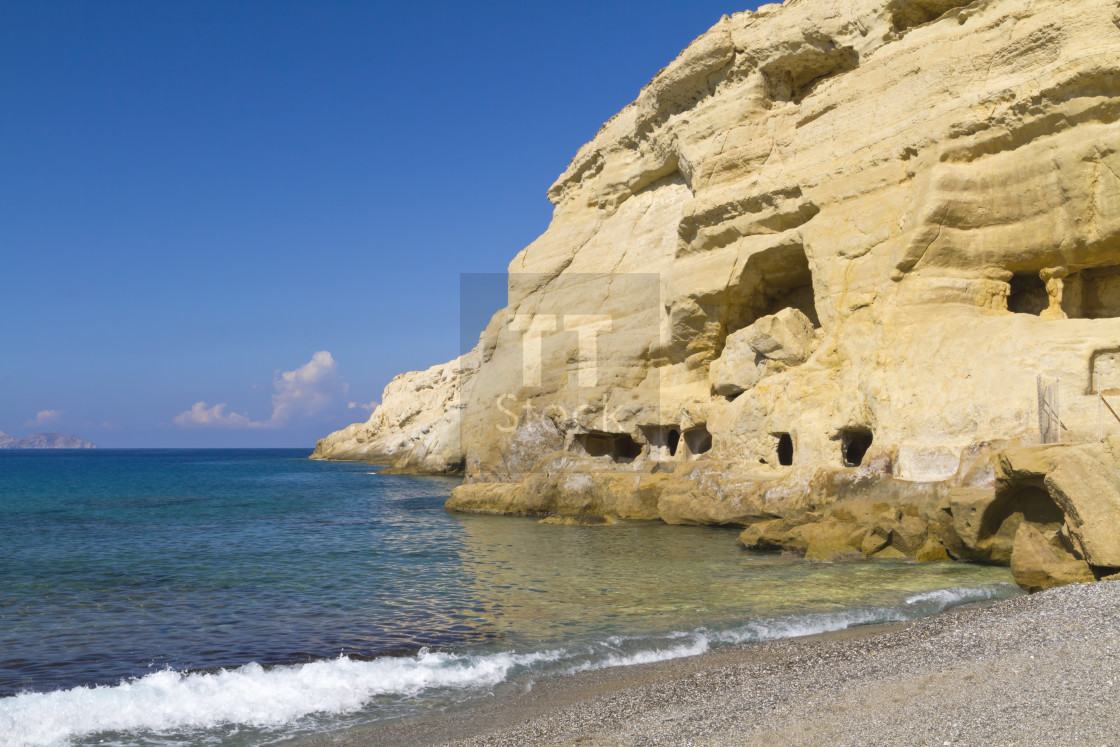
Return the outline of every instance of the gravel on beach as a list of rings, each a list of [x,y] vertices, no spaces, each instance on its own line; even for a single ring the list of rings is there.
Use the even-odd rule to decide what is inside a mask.
[[[1120,744],[1120,582],[1074,585],[985,605],[962,608],[907,624],[725,648],[696,657],[541,680],[529,691],[459,713],[413,722],[388,725],[323,740],[333,744],[415,745],[420,744],[497,745],[558,744],[603,745],[887,745]]]

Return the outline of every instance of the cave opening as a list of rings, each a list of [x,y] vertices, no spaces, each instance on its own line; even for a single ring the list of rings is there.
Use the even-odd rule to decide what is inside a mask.
[[[640,455],[643,447],[628,434],[622,433],[613,433],[593,431],[576,435],[576,441],[587,455],[593,457],[607,456],[613,461],[619,463],[630,463]]]
[[[1120,317],[1120,266],[1106,266],[1085,269],[1068,276],[1063,281],[1062,307],[1068,318],[1102,319]]]
[[[690,455],[697,456],[706,453],[711,450],[713,443],[712,437],[706,426],[701,425],[684,431],[683,436]]]
[[[1013,313],[1028,314],[1038,316],[1049,307],[1049,297],[1046,288],[1046,284],[1038,273],[1020,273],[1013,275],[1009,283],[1010,288],[1007,303],[1008,311]]]
[[[828,50],[807,45],[795,52],[784,55],[761,67],[767,98],[771,103],[791,102],[799,104],[824,80],[855,69],[859,64],[859,56],[854,48],[847,46],[838,46],[830,40]]]
[[[722,319],[724,338],[763,317],[774,314],[786,308],[793,308],[803,313],[816,329],[822,327],[816,307],[812,273],[807,255],[802,244],[792,244],[772,248],[757,252],[748,259],[738,284],[730,289]]]
[[[794,452],[794,446],[792,438],[788,433],[777,434],[777,453],[779,465],[784,466],[790,466],[793,464]]]
[[[892,0],[888,6],[893,30],[900,35],[915,27],[935,21],[952,9],[964,7],[970,4],[970,0]]]
[[[860,467],[873,441],[873,435],[870,429],[863,428],[841,430],[841,453],[844,466],[849,467]]]
[[[649,458],[656,461],[663,461],[676,457],[681,439],[681,432],[677,427],[670,425],[645,425],[640,428],[649,445]]]
[[[1019,522],[1026,521],[1035,525],[1045,532],[1058,530],[1065,520],[1064,513],[1045,488],[1029,485],[1011,487],[1000,492],[995,501],[990,504],[982,517],[978,537],[982,540],[994,536],[1002,531],[1012,538]],[[1005,529],[1003,524],[1012,519],[1013,524]]]

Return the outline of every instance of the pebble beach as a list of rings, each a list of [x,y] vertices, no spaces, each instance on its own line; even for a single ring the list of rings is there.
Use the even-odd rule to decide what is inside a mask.
[[[1120,736],[1120,710],[1115,699],[1120,680],[1120,582],[1073,585],[1023,597],[960,608],[905,624],[870,626],[841,633],[732,647],[690,658],[540,680],[527,691],[440,718],[398,723],[316,740],[312,744],[377,745],[744,745],[869,745],[1116,744]]]

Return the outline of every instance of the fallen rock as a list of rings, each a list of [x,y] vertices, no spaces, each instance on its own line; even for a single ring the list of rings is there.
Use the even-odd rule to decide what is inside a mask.
[[[1064,512],[1070,532],[1082,550],[1087,561],[1094,566],[1120,567],[1120,476],[1117,472],[1119,466],[1109,450],[1103,446],[1096,445],[1082,449],[1069,449],[1056,459],[1054,469],[1045,476],[1045,483],[1052,497]]]
[[[750,525],[740,533],[738,540],[745,548],[761,550],[780,550],[792,547],[797,540],[792,531],[797,527],[791,521],[784,519],[774,519],[766,521],[761,521]]]
[[[738,333],[742,335],[751,349],[760,356],[792,367],[802,364],[812,352],[815,340],[813,324],[805,314],[796,308],[787,307],[775,314],[762,317]]]
[[[890,532],[880,527],[874,527],[868,531],[861,543],[860,549],[863,554],[868,556],[873,555],[888,546],[890,541]]]
[[[797,541],[797,546],[805,547],[805,556],[807,560],[828,561],[859,557],[861,553],[859,549],[863,531],[835,521],[825,521],[795,528],[792,532]]]
[[[760,380],[760,371],[759,356],[750,346],[747,335],[748,329],[742,329],[728,336],[720,357],[711,363],[709,370],[709,379],[712,392],[719,396],[733,396],[751,388]]]
[[[972,550],[978,549],[985,512],[996,499],[995,489],[994,488],[955,488],[950,491],[948,498],[952,515],[953,527],[965,548]]]
[[[1094,582],[1095,576],[1087,563],[1061,551],[1036,528],[1028,523],[1021,523],[1016,532],[1010,563],[1015,582],[1026,591],[1034,593],[1041,590],[1071,583]]]
[[[917,517],[907,516],[902,519],[891,532],[890,540],[892,545],[905,554],[914,557],[925,542],[927,534],[927,523]]]
[[[940,541],[933,538],[928,538],[914,554],[914,559],[921,562],[928,562],[947,561],[951,558],[945,546]]]

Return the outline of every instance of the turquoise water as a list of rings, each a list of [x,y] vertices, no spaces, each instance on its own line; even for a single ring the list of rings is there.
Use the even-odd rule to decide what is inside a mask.
[[[0,744],[256,744],[452,707],[546,676],[695,654],[721,644],[755,641],[930,614],[956,603],[1018,594],[1007,570],[962,564],[874,562],[823,564],[739,550],[732,530],[624,523],[609,527],[557,526],[524,519],[449,515],[442,508],[455,480],[377,475],[370,465],[310,462],[302,450],[0,452]]]

